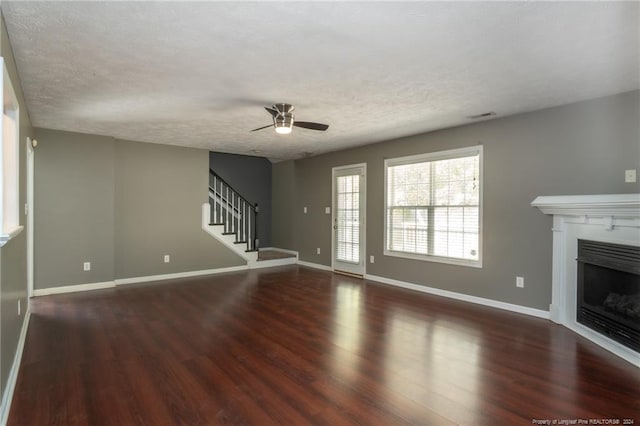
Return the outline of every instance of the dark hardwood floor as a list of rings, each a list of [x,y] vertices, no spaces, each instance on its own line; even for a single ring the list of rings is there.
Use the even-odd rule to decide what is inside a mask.
[[[539,420],[629,419],[640,425],[640,370],[565,328],[545,320],[446,299],[302,267],[292,266],[38,298],[33,300],[31,321],[8,424],[13,425],[91,425],[300,424],[530,425]]]

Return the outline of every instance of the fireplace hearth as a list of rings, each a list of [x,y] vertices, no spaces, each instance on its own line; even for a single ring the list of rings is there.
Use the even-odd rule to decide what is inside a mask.
[[[577,302],[576,321],[640,353],[640,247],[578,239]]]

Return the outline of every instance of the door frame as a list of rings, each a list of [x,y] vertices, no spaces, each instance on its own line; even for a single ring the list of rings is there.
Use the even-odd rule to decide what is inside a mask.
[[[35,173],[34,166],[35,146],[37,143],[32,137],[27,137],[26,141],[27,171],[26,175],[27,179],[27,199],[26,204],[27,222],[27,302],[29,308],[34,290],[34,178]]]
[[[336,197],[335,184],[337,172],[349,169],[362,168],[362,180],[360,184],[360,190],[362,210],[361,214],[362,220],[360,225],[361,247],[361,252],[362,272],[363,278],[366,274],[366,263],[367,248],[366,241],[367,205],[366,188],[367,190],[367,163],[359,163],[342,166],[332,167],[332,178],[331,182],[332,192],[331,223],[330,229],[331,231],[331,268],[335,273],[335,231],[334,226],[336,219]]]

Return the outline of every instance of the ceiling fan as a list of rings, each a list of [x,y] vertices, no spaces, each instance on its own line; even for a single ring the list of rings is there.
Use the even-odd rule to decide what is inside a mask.
[[[272,116],[273,124],[261,127],[251,130],[252,132],[272,127],[274,127],[276,132],[280,134],[290,134],[293,126],[314,130],[324,131],[328,129],[329,126],[325,124],[294,120],[294,106],[285,103],[273,104],[272,107],[265,107],[266,111]]]

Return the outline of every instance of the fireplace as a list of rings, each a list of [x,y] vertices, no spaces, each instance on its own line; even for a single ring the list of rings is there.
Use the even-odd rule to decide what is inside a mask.
[[[638,270],[632,268],[639,265],[638,250],[640,243],[640,193],[622,194],[568,195],[539,196],[531,204],[546,214],[553,215],[552,276],[551,303],[549,309],[549,319],[565,326],[589,340],[640,368],[640,351],[637,346],[638,338],[638,320],[616,313],[612,305],[616,296],[612,296],[607,303],[608,309],[603,308],[609,292],[603,296],[598,291],[594,297],[588,290],[586,304],[583,289],[580,295],[581,302],[578,302],[578,269],[582,269],[581,273],[589,280],[605,268],[623,273],[624,281],[637,284]],[[583,256],[582,262],[575,262],[580,256],[578,252],[578,240],[613,243],[609,247],[625,246],[623,261],[610,254],[603,259],[592,261],[593,255]],[[616,332],[618,339],[613,339],[609,333],[608,320],[613,320],[624,326],[636,331],[635,336],[622,329],[629,337]],[[588,325],[578,321],[578,311],[591,315],[599,322],[593,321]],[[620,288],[610,292],[621,296]],[[622,263],[622,270],[618,267]],[[613,282],[608,278],[606,282]],[[624,344],[618,341],[625,340]]]
[[[640,353],[640,247],[578,239],[577,302],[576,321]]]

